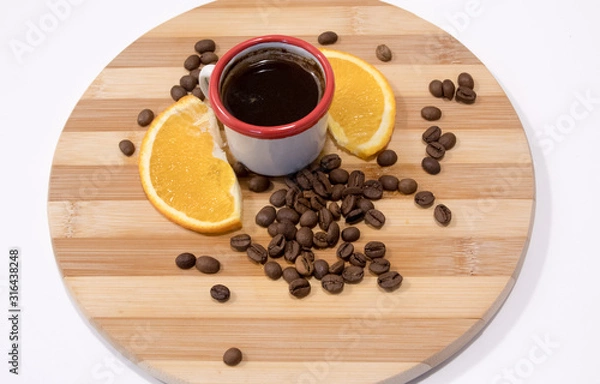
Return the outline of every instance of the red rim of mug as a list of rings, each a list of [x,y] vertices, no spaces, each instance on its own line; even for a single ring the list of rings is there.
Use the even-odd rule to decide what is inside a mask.
[[[211,75],[211,80],[209,86],[209,99],[216,116],[224,125],[237,132],[244,135],[257,138],[270,139],[284,138],[296,135],[307,130],[316,124],[327,112],[332,102],[334,91],[334,77],[332,68],[324,54],[313,45],[303,40],[294,37],[282,35],[266,35],[247,40],[233,47],[224,54],[216,64]],[[323,69],[325,77],[325,88],[322,96],[316,107],[307,115],[296,121],[283,125],[263,127],[246,123],[232,116],[222,103],[218,86],[220,82],[216,80],[221,78],[224,68],[239,52],[258,44],[276,42],[292,45],[306,50],[316,58]]]

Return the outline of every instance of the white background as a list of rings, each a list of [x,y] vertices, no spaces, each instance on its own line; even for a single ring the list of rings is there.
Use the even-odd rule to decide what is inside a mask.
[[[519,114],[531,144],[536,173],[537,209],[531,244],[516,287],[492,323],[459,355],[420,381],[427,384],[600,383],[597,347],[600,341],[600,288],[597,283],[600,269],[598,210],[600,119],[600,4],[595,0],[504,0],[400,0],[392,2],[451,32],[483,61],[503,86]],[[68,296],[60,278],[52,252],[46,209],[49,174],[56,142],[74,106],[92,80],[124,48],[153,27],[204,2],[188,0],[103,0],[71,0],[68,14],[32,50],[19,55],[11,49],[11,41],[24,41],[31,22],[36,25],[51,12],[49,4],[60,0],[4,1],[0,19],[0,206],[0,383],[72,383],[137,384],[158,383],[120,356],[89,327]],[[8,250],[14,246],[21,248],[22,283],[21,364],[19,377],[7,373],[9,325],[5,315],[8,308]],[[257,5],[277,6],[279,0],[258,0]]]

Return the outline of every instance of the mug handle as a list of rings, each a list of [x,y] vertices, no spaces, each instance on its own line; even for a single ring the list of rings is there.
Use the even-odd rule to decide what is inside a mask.
[[[208,100],[209,96],[209,90],[210,78],[215,67],[215,65],[214,64],[210,64],[205,66],[201,69],[199,76],[199,86],[202,92]]]

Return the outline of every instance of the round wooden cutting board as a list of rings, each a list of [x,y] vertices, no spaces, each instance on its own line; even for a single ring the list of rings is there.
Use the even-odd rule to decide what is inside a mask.
[[[124,355],[167,383],[341,383],[406,382],[430,370],[460,350],[491,320],[513,287],[529,241],[534,205],[534,174],[528,144],[521,124],[507,96],[485,66],[466,48],[442,30],[401,9],[372,0],[284,1],[220,0],[188,12],[155,28],[128,47],[100,73],[76,106],[61,135],[53,162],[48,207],[54,252],[65,283],[84,316]],[[186,230],[168,221],[147,201],[138,179],[137,154],[126,158],[118,149],[119,140],[130,138],[138,147],[146,129],[137,126],[137,115],[144,107],[160,112],[173,102],[168,91],[186,73],[182,64],[200,38],[213,38],[220,56],[235,44],[253,36],[274,33],[294,35],[317,45],[317,35],[326,30],[335,30],[341,38],[332,48],[352,53],[375,65],[387,77],[397,97],[396,129],[389,147],[397,151],[400,161],[387,169],[346,154],[329,141],[324,153],[339,153],[346,169],[362,169],[370,179],[386,174],[417,179],[420,190],[429,190],[454,213],[452,223],[446,228],[435,223],[432,209],[417,208],[412,197],[389,191],[375,204],[388,218],[380,231],[359,223],[363,235],[355,246],[359,248],[371,240],[385,241],[392,267],[405,277],[401,288],[391,293],[379,289],[374,276],[368,275],[360,285],[347,285],[341,295],[328,295],[313,278],[311,295],[301,300],[289,296],[286,282],[267,280],[261,268],[229,248],[229,235],[207,236]],[[431,125],[420,117],[421,107],[434,104],[444,111],[438,126],[457,135],[459,143],[444,157],[440,175],[427,175],[419,165],[426,152],[420,134]],[[432,97],[427,88],[432,79],[454,79],[463,71],[470,72],[476,80],[477,102],[471,106]],[[266,246],[270,238],[265,230],[254,225],[254,214],[267,203],[270,193],[251,193],[242,179],[244,231]],[[174,258],[182,252],[213,255],[222,261],[222,270],[216,275],[202,275],[195,269],[184,271],[175,267]],[[210,299],[209,288],[216,283],[226,284],[233,292],[231,301],[222,304]],[[223,351],[234,346],[244,351],[244,362],[231,368],[222,363]],[[376,45],[386,43],[395,55],[390,62],[380,62],[375,55]],[[330,262],[334,260],[334,249],[316,253]],[[275,188],[282,186],[282,180],[275,180]]]

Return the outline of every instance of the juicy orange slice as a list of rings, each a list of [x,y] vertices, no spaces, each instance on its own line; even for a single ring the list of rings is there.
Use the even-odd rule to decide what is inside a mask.
[[[221,139],[217,122],[212,110],[198,98],[190,95],[182,98],[157,116],[148,128],[140,148],[139,171],[143,188],[149,200],[161,213],[174,222],[186,228],[203,233],[222,233],[241,227],[241,193],[238,182],[233,170],[227,161],[226,154],[221,148]]]
[[[379,70],[365,61],[349,53],[327,49],[321,49],[332,66],[335,77],[335,93],[329,112],[329,130],[338,145],[361,158],[366,159],[385,148],[391,137],[395,123],[396,108],[395,97],[391,87]]]

